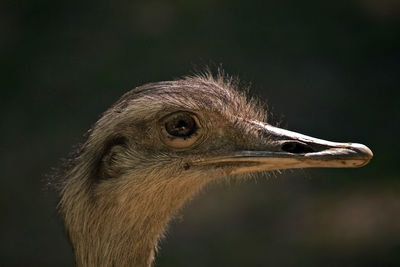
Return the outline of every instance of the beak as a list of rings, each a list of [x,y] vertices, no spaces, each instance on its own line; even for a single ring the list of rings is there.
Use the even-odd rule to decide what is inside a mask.
[[[232,166],[230,174],[235,174],[295,168],[346,168],[361,167],[367,164],[373,156],[372,152],[367,146],[356,143],[344,143],[332,142],[308,136],[298,133],[278,128],[265,123],[254,121],[246,121],[251,127],[256,129],[260,134],[256,142],[256,149],[237,151],[227,155],[204,159],[203,163],[221,166],[227,165]]]

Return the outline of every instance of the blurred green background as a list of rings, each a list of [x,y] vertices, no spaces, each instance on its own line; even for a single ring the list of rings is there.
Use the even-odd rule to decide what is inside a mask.
[[[228,0],[222,1],[61,1],[37,0],[33,1],[4,1],[0,3],[1,89],[1,221],[0,266],[73,266],[73,256],[61,223],[55,210],[58,196],[45,186],[46,175],[65,157],[99,115],[126,91],[147,82],[173,79],[190,73],[199,66],[223,64],[224,70],[252,84],[252,93],[267,99],[275,120],[292,130],[334,141],[352,141],[366,144],[374,151],[375,157],[369,165],[360,169],[332,169],[287,171],[280,175],[260,178],[255,182],[237,182],[209,187],[184,208],[178,220],[172,222],[154,266],[400,266],[400,209],[399,144],[398,135],[400,128],[400,2],[395,0],[319,1],[315,0],[249,1]]]

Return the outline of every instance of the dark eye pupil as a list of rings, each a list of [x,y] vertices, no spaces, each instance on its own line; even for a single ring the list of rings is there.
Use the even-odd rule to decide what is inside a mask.
[[[184,137],[182,138],[188,137],[195,133],[197,129],[196,123],[194,119],[189,115],[178,115],[165,123],[165,128],[168,133],[172,136],[177,137]]]
[[[184,128],[188,126],[188,123],[187,122],[183,120],[179,120],[176,126],[178,127],[176,128]]]

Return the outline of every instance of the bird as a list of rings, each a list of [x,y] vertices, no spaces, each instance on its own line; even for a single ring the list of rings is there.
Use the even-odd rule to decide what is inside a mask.
[[[163,237],[167,225],[186,202],[193,197],[208,183],[222,179],[242,179],[253,174],[286,169],[322,167],[340,168],[365,166],[374,155],[367,146],[356,143],[337,143],[311,137],[274,126],[268,122],[268,115],[262,101],[249,96],[238,80],[227,75],[206,73],[184,77],[176,80],[150,83],[137,87],[126,93],[102,114],[86,135],[86,139],[66,163],[60,176],[57,188],[60,198],[57,209],[63,220],[74,253],[76,266],[152,266],[159,242]]]

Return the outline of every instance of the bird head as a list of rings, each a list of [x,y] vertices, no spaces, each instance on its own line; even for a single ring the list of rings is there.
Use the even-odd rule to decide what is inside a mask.
[[[191,77],[182,80],[167,82],[152,83],[137,88],[127,93],[104,114],[94,126],[84,147],[88,161],[92,161],[93,166],[92,179],[102,181],[134,173],[140,173],[142,178],[162,172],[164,178],[175,176],[200,176],[210,178],[249,173],[292,168],[329,167],[359,167],[368,163],[372,157],[372,151],[364,145],[353,143],[339,143],[326,141],[275,127],[267,123],[266,112],[255,100],[249,99],[245,93],[237,89],[236,83],[223,78]]]

